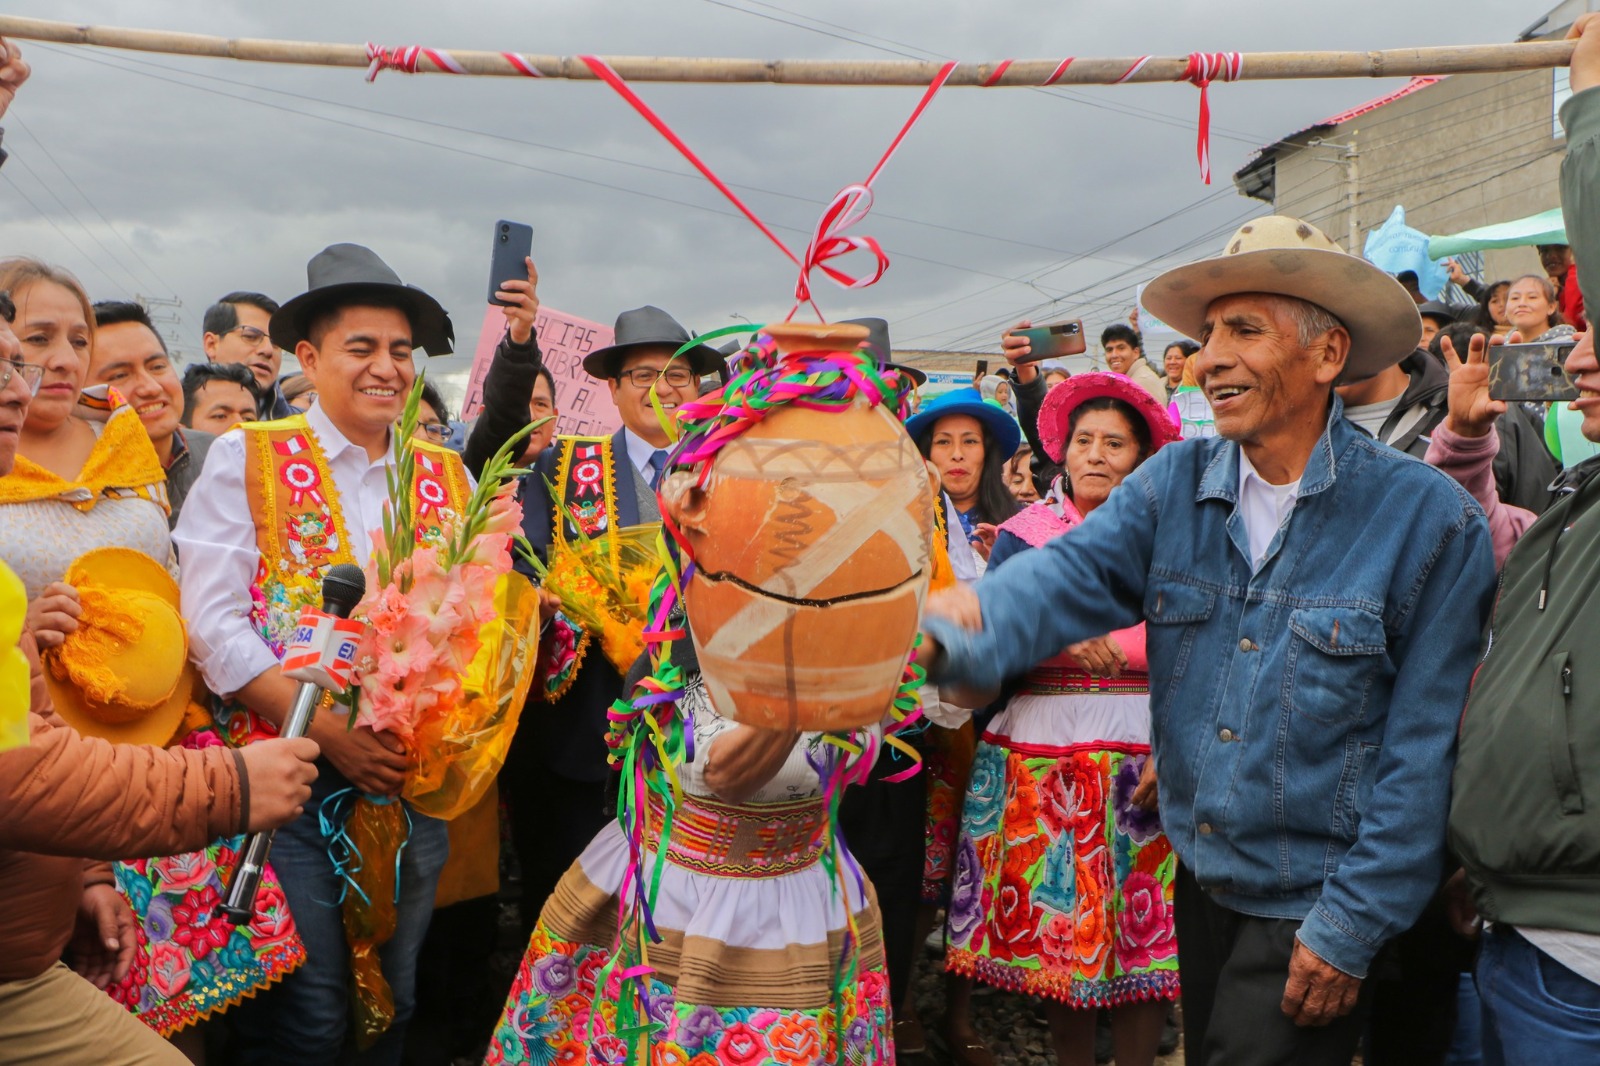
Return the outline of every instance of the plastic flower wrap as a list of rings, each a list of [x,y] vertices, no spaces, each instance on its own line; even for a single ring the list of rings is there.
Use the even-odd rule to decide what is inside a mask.
[[[583,538],[554,554],[543,578],[543,587],[560,598],[563,612],[599,641],[603,651],[619,673],[626,674],[644,649],[643,631],[646,624],[652,588],[660,565],[657,549],[658,526],[629,526],[594,538]]]
[[[459,511],[422,507],[414,434],[422,380],[419,375],[394,438],[395,460],[388,472],[389,499],[367,571],[367,593],[353,614],[368,624],[356,657],[359,680],[351,689],[352,723],[403,739],[411,762],[401,794],[425,814],[448,819],[472,807],[493,781],[517,726],[536,648],[537,599],[525,580],[511,572],[511,541],[520,536],[521,509],[512,496],[511,479],[521,474],[509,458],[527,431],[507,443],[487,465],[475,490]],[[355,997],[356,1040],[361,1049],[369,1047],[393,1024],[393,996],[383,974],[378,949],[394,935],[400,858],[410,833],[410,813],[391,797],[361,797],[323,810],[324,831],[336,869],[347,883],[342,905]]]

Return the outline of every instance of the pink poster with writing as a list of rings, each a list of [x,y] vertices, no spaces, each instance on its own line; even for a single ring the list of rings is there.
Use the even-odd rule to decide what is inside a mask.
[[[558,434],[603,436],[614,432],[621,423],[606,382],[593,379],[582,368],[581,361],[589,352],[611,345],[614,331],[609,327],[542,306],[534,323],[542,358],[555,380]],[[507,329],[502,308],[488,304],[480,332],[463,407],[462,419],[471,422],[481,411],[483,382],[496,347]]]

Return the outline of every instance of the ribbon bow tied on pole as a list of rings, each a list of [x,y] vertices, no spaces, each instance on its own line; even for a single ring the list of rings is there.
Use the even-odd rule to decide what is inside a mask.
[[[1208,185],[1212,182],[1209,151],[1210,110],[1207,91],[1210,83],[1217,78],[1229,83],[1241,77],[1243,58],[1240,53],[1197,53],[1190,54],[1183,77],[1199,88],[1200,96],[1197,143],[1197,156],[1203,181]]]

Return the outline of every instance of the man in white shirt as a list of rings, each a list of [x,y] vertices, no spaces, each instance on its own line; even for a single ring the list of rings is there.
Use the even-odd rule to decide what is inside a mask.
[[[271,320],[273,339],[296,354],[320,397],[304,417],[233,430],[217,438],[174,533],[182,565],[182,606],[190,625],[192,656],[217,700],[218,729],[230,743],[246,742],[281,726],[298,686],[280,671],[284,623],[297,614],[300,600],[319,599],[320,572],[339,560],[367,563],[388,497],[390,435],[414,378],[414,345],[436,355],[449,352],[449,319],[434,299],[406,285],[371,251],[354,245],[334,245],[309,262],[309,291],[286,304]],[[318,821],[325,801],[340,791],[396,796],[409,762],[398,738],[349,725],[345,715],[325,706],[317,711],[308,733],[323,746],[322,776],[304,815],[279,831],[271,858],[308,954],[305,966],[237,1015],[242,1043],[240,1062],[313,1064],[338,1062],[346,1037],[349,998],[348,951],[337,905],[344,892]],[[379,954],[396,1002],[394,1024],[360,1062],[397,1064],[414,1001],[416,955],[426,932],[437,881],[449,848],[444,823],[408,810],[411,829],[400,860],[397,930]],[[278,571],[294,571],[297,562],[302,569],[286,582]]]

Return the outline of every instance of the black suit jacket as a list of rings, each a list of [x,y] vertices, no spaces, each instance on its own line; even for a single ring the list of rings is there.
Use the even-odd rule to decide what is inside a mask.
[[[623,694],[623,679],[602,652],[595,638],[568,690],[553,704],[532,693],[518,728],[517,746],[531,746],[536,760],[551,773],[570,779],[591,782],[605,780],[610,774],[605,743],[608,707]],[[484,408],[469,437],[464,456],[468,467],[479,474],[497,450],[528,423],[528,406],[541,361],[537,345],[515,346],[503,339],[483,382]],[[523,532],[545,563],[553,540],[554,505],[545,481],[557,485],[558,445],[551,445],[535,460],[531,473],[520,480],[517,493],[523,509]],[[616,513],[612,518],[617,526],[637,525],[641,519],[634,478],[621,429],[612,436],[613,477],[616,489]],[[514,567],[532,580],[537,580],[533,565],[518,555]]]

